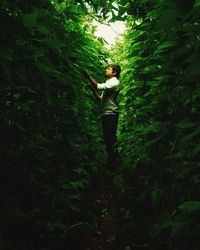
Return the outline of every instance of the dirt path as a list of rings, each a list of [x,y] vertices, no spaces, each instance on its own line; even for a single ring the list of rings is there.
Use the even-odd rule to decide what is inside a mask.
[[[88,235],[86,242],[87,250],[130,250],[130,248],[126,247],[125,243],[120,240],[118,236],[119,230],[119,225],[120,223],[118,217],[118,205],[115,199],[114,195],[116,191],[115,186],[113,180],[113,174],[105,171],[105,172],[99,175],[95,182],[94,186],[89,194],[92,208],[95,213],[97,217],[97,228],[96,232],[92,234],[92,233]]]
[[[120,209],[116,194],[117,191],[113,179],[114,175],[105,171],[105,172],[99,175],[95,182],[95,184],[91,191],[89,195],[92,209],[97,217],[97,229],[95,233],[91,233],[87,236],[86,243],[86,250],[146,250],[148,249],[147,245],[143,244],[137,244],[134,239],[133,235],[130,235],[127,231],[127,234],[120,232],[120,227],[125,223],[122,219],[119,212]]]

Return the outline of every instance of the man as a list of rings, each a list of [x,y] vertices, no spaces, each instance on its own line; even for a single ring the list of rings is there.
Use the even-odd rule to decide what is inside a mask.
[[[117,100],[119,92],[119,85],[120,83],[119,78],[121,70],[120,65],[110,64],[106,70],[106,75],[108,79],[106,82],[101,84],[96,82],[93,78],[90,77],[88,73],[84,71],[85,78],[89,81],[91,89],[92,89],[97,99],[101,104],[101,117],[104,139],[105,143],[107,152],[107,167],[110,169],[115,169],[118,158],[118,154],[116,145],[117,141],[116,134],[118,119],[119,113],[119,109]],[[97,90],[104,90],[100,96],[97,91]]]

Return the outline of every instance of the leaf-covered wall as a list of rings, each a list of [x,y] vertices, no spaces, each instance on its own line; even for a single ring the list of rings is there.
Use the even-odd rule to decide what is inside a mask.
[[[200,25],[199,20],[200,6],[198,1],[167,1],[130,1],[127,11],[130,15],[127,20],[128,28],[123,45],[119,44],[112,55],[122,64],[123,72],[121,77],[120,112],[119,144],[124,163],[118,171],[117,183],[121,193],[120,197],[123,208],[124,223],[128,223],[122,231],[122,239],[127,233],[127,228],[136,242],[146,245],[147,249],[198,249],[199,243],[198,239],[199,227],[195,222],[199,217],[199,169],[199,142],[200,124],[199,119],[200,111],[198,102],[200,89],[199,78],[200,49],[199,44]]]
[[[84,193],[88,190],[93,176],[104,160],[104,150],[99,113],[99,105],[96,101],[81,74],[81,69],[87,69],[98,75],[103,72],[105,61],[105,52],[101,43],[89,32],[83,19],[86,10],[74,2],[62,4],[52,4],[48,1],[2,1],[1,6],[1,18],[2,28],[0,60],[1,80],[1,159],[0,179],[1,185],[0,210],[1,231],[4,249],[29,249],[33,247],[41,250],[41,244],[47,235],[53,235],[62,232],[75,223],[88,219],[87,204],[84,203]],[[43,234],[44,239],[40,239]]]
[[[198,223],[200,206],[199,197],[199,153],[200,115],[199,104],[200,86],[199,81],[200,43],[200,1],[166,0],[128,0],[109,1],[95,0],[64,1],[56,0],[10,1],[2,0],[0,13],[1,29],[0,65],[1,81],[1,102],[0,181],[0,250],[58,250],[66,249],[87,250],[81,244],[84,233],[97,225],[96,214],[89,204],[88,191],[98,179],[98,171],[102,169],[106,156],[100,123],[99,106],[81,74],[81,69],[87,69],[97,81],[105,81],[102,77],[108,57],[119,63],[122,68],[119,102],[120,108],[120,116],[117,133],[121,164],[117,169],[114,178],[117,213],[119,224],[118,240],[129,244],[134,249],[163,250],[199,250],[199,227]],[[126,20],[127,30],[123,43],[119,42],[109,53],[105,49],[101,40],[94,37],[94,29],[91,23],[94,17],[102,22],[109,17],[112,12],[110,21]]]

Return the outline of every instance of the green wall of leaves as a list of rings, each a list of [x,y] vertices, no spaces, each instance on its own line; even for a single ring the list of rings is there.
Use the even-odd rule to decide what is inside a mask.
[[[126,11],[128,12],[127,22],[128,28],[123,45],[118,45],[113,54],[116,61],[120,62],[123,69],[121,80],[120,108],[121,114],[118,134],[120,151],[123,158],[123,165],[119,168],[116,180],[118,184],[122,209],[122,215],[124,219],[124,228],[122,228],[122,238],[126,236],[129,231],[134,242],[153,250],[158,249],[199,249],[199,226],[196,222],[199,218],[200,205],[199,198],[199,150],[200,116],[199,96],[200,86],[199,81],[200,65],[200,24],[199,20],[200,10],[200,1],[176,1],[164,0],[162,1],[129,1]]]
[[[2,25],[0,55],[1,91],[1,135],[0,148],[1,156],[0,181],[1,185],[0,198],[0,247],[4,250],[41,249],[66,249],[66,243],[70,243],[69,232],[73,225],[83,222],[95,224],[95,214],[88,209],[87,192],[90,187],[96,173],[102,166],[105,156],[99,116],[99,106],[86,85],[80,72],[81,68],[88,70],[99,80],[109,55],[122,66],[120,101],[120,118],[118,130],[118,140],[122,164],[117,170],[115,177],[119,206],[119,217],[121,222],[120,237],[124,238],[130,235],[133,242],[139,249],[158,250],[197,250],[199,246],[199,227],[198,223],[200,207],[199,196],[199,144],[200,122],[199,98],[200,90],[199,78],[200,52],[200,1],[171,0],[89,1],[59,1],[39,0],[27,1],[23,0],[11,1],[2,0],[0,20]],[[118,20],[126,20],[127,30],[123,45],[120,44],[108,55],[100,39],[95,38],[91,27],[83,20],[90,8],[101,20],[108,17],[108,11],[113,13],[111,21]],[[114,11],[116,1],[119,6],[118,17]],[[89,13],[88,19],[92,18]]]
[[[61,241],[63,232],[73,225],[82,221],[92,220],[85,202],[85,194],[90,187],[93,176],[102,165],[105,153],[102,136],[99,114],[99,106],[96,101],[81,74],[81,68],[100,74],[104,68],[106,54],[100,41],[92,35],[83,19],[87,8],[82,8],[74,1],[68,3],[56,2],[52,4],[46,0],[32,1],[1,1],[1,17],[2,29],[0,59],[1,83],[1,140],[0,144],[1,156],[0,180],[1,186],[0,205],[0,246],[4,249],[40,249],[50,247],[54,239]]]

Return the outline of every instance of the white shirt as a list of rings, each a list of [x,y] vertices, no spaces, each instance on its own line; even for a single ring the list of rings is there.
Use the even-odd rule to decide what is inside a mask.
[[[114,91],[118,91],[119,89],[119,80],[115,77],[113,77],[109,79],[104,83],[100,84],[99,82],[97,85],[97,89],[101,90],[112,89]]]
[[[117,102],[117,98],[119,91],[119,86],[120,82],[119,81],[116,77],[113,77],[109,79],[104,83],[100,84],[98,82],[97,87],[98,90],[103,90],[103,91],[101,95],[102,99],[101,106],[101,116],[104,115],[111,114],[115,114],[119,112],[118,104]]]

